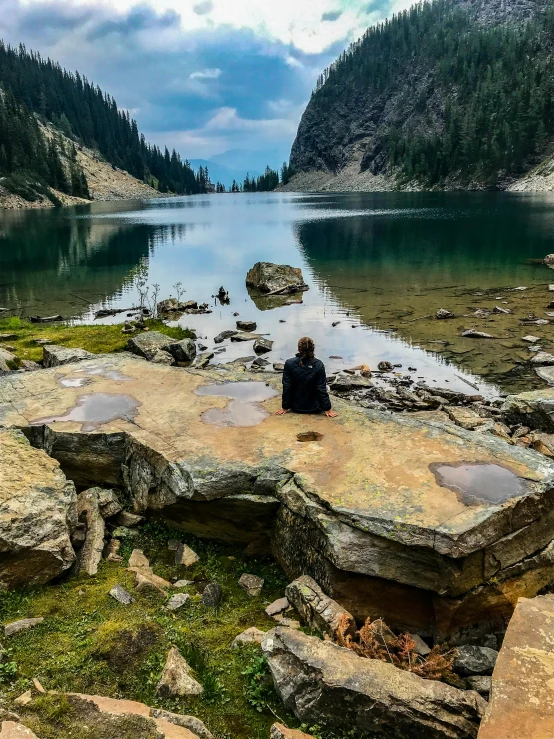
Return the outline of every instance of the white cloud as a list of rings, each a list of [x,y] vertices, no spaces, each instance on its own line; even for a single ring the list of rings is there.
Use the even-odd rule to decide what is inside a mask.
[[[206,69],[202,71],[197,71],[190,74],[189,77],[192,80],[196,79],[201,80],[210,80],[217,79],[222,75],[222,70],[218,68],[211,69]]]

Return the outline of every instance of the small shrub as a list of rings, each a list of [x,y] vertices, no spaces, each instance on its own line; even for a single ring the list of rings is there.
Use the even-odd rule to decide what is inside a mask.
[[[437,644],[425,658],[415,653],[415,643],[408,632],[396,636],[382,623],[376,628],[376,622],[372,623],[368,617],[362,628],[353,636],[348,631],[350,623],[348,618],[345,614],[341,619],[335,633],[335,642],[341,646],[351,650],[361,657],[388,662],[403,670],[411,672],[425,679],[450,681],[454,676],[452,667],[456,654],[456,650],[446,651]]]
[[[270,676],[269,667],[265,658],[260,655],[256,655],[249,663],[245,670],[241,673],[245,678],[244,694],[249,704],[253,706],[260,713],[267,710],[269,700],[273,698],[274,694],[273,684]]]

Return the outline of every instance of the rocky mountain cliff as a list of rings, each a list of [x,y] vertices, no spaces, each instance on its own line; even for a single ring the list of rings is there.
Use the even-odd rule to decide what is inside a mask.
[[[291,153],[291,166],[296,174],[286,189],[364,190],[454,188],[475,189],[512,187],[547,157],[554,134],[554,74],[553,49],[554,9],[549,0],[435,0],[421,3],[381,25],[370,29],[322,74],[302,118]]]

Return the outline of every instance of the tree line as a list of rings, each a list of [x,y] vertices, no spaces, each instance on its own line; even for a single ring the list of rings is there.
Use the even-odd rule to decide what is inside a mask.
[[[386,98],[389,91],[401,89],[408,69],[416,73],[420,83],[416,94],[412,90],[405,100],[405,117],[397,116],[381,135],[390,170],[427,186],[441,184],[450,179],[467,183],[478,182],[492,186],[524,173],[546,151],[554,136],[554,8],[550,7],[533,19],[524,22],[483,25],[476,23],[470,13],[455,6],[452,0],[433,0],[421,3],[383,23],[370,29],[321,75],[312,94],[312,102],[322,115],[338,100],[348,100],[364,91],[371,99]]]
[[[164,192],[191,194],[205,191],[205,182],[177,152],[148,144],[128,112],[119,109],[114,99],[78,73],[70,73],[52,60],[42,58],[40,54],[28,51],[22,44],[17,49],[0,42],[0,93],[5,130],[0,133],[0,140],[6,151],[6,162],[24,161],[35,173],[45,176],[43,149],[40,144],[34,157],[29,152],[30,147],[40,139],[40,129],[31,120],[37,115],[43,122],[51,122],[67,136],[90,148],[97,149],[107,161]],[[12,135],[15,128],[24,120],[24,126],[12,147],[6,134]],[[14,165],[0,163],[0,173],[10,174],[14,170]]]

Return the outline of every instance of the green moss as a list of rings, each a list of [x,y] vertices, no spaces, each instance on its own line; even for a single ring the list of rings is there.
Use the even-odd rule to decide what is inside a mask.
[[[20,361],[25,359],[36,361],[42,361],[43,347],[35,343],[35,339],[47,339],[53,344],[64,346],[84,349],[96,354],[122,351],[126,348],[129,336],[122,333],[121,325],[70,325],[63,323],[34,324],[16,317],[0,319],[0,333],[6,333],[15,334],[15,338],[10,338],[9,342],[14,348],[14,352]],[[160,320],[147,320],[146,324],[150,330],[155,330],[165,334],[177,340],[193,337],[193,332],[179,327],[168,327]]]
[[[36,676],[47,690],[95,694],[132,699],[176,712],[197,715],[219,739],[267,739],[276,713],[291,725],[297,725],[280,703],[264,670],[260,677],[260,649],[253,644],[233,651],[229,647],[236,635],[252,625],[267,631],[276,624],[263,613],[266,604],[283,595],[286,580],[276,564],[267,560],[244,559],[240,550],[227,545],[204,542],[154,522],[141,527],[139,537],[123,542],[121,552],[126,558],[134,547],[144,549],[156,574],[166,578],[186,578],[197,582],[216,581],[222,586],[224,597],[219,609],[205,608],[194,585],[186,589],[192,599],[175,614],[164,609],[166,598],[160,594],[135,592],[133,586],[133,575],[126,570],[125,563],[102,562],[97,577],[73,576],[58,583],[17,592],[0,593],[0,620],[6,623],[23,617],[44,616],[43,624],[10,638],[11,659],[17,666],[17,674],[8,676],[1,687],[10,700],[30,687],[32,678]],[[155,691],[168,650],[173,645],[178,647],[193,669],[196,677],[204,687],[204,694],[199,698],[159,699]],[[45,716],[45,708],[32,704],[35,725],[28,725],[44,739],[63,734],[64,720]],[[174,564],[174,553],[167,549],[168,539],[184,540],[200,555],[200,563],[189,569]],[[252,598],[238,586],[238,578],[245,572],[259,575],[266,580],[261,597]],[[129,606],[122,606],[107,594],[117,582],[132,592],[137,600]],[[78,739],[96,739],[96,734],[70,734]]]

